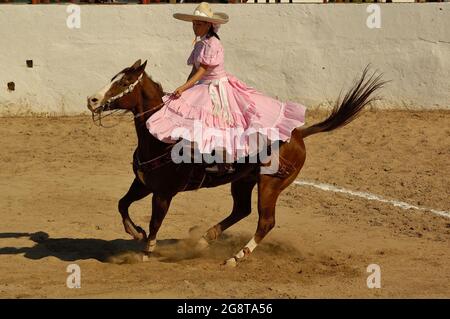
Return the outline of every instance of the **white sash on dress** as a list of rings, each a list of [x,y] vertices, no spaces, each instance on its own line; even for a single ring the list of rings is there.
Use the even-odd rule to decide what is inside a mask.
[[[223,78],[208,80],[201,80],[197,83],[204,84],[209,84],[208,90],[213,104],[214,105],[213,112],[214,115],[221,115],[225,119],[228,124],[233,124],[234,122],[233,118],[230,112],[227,94],[227,92],[223,82],[228,82],[228,77],[221,77]],[[215,88],[218,87],[219,93],[219,97]]]

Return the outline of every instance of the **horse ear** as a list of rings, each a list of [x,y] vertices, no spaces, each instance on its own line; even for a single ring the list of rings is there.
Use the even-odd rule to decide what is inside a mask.
[[[130,69],[136,70],[137,68],[141,66],[141,59],[138,59],[131,67]]]
[[[148,60],[144,61],[144,63],[142,64],[135,70],[134,71],[139,74],[143,73],[145,71],[146,63],[147,65],[147,61]]]

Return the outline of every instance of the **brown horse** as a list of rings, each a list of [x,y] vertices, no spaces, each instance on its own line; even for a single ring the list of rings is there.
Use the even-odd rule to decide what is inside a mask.
[[[323,121],[308,127],[300,127],[293,130],[290,141],[281,144],[277,152],[273,152],[271,159],[278,155],[279,170],[272,175],[261,174],[261,163],[249,163],[235,164],[235,171],[229,174],[219,175],[206,172],[204,163],[175,163],[171,158],[172,144],[163,143],[151,135],[146,127],[146,121],[151,115],[162,107],[162,97],[164,93],[160,84],[153,81],[145,72],[146,63],[138,60],[130,67],[126,68],[117,74],[105,88],[88,98],[88,107],[94,116],[102,117],[102,112],[121,109],[132,111],[138,140],[138,144],[133,156],[133,167],[135,178],[125,196],[120,199],[118,206],[125,229],[134,239],[146,241],[146,248],[144,252],[144,261],[155,250],[157,233],[168,211],[172,198],[179,192],[231,183],[231,191],[234,203],[231,214],[208,230],[198,242],[198,248],[207,247],[211,241],[215,240],[227,229],[251,213],[251,194],[256,184],[258,188],[258,210],[259,218],[256,232],[251,240],[231,258],[225,262],[229,265],[235,265],[249,255],[275,225],[275,208],[279,194],[295,180],[305,161],[306,153],[304,139],[312,134],[331,131],[347,124],[353,120],[367,104],[375,99],[370,96],[385,84],[381,79],[381,75],[374,77],[375,73],[366,79],[368,67],[364,69],[361,77],[346,94],[341,103],[337,102],[330,115]],[[148,237],[143,229],[135,225],[129,216],[128,209],[132,203],[145,197],[152,193],[152,211]]]

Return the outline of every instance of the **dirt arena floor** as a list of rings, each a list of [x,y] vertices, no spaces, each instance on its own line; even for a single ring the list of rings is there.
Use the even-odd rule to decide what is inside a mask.
[[[223,237],[202,255],[194,255],[188,239],[190,228],[206,229],[230,213],[231,206],[230,185],[178,194],[159,233],[158,256],[145,263],[140,262],[141,245],[133,241],[124,231],[117,208],[118,199],[126,192],[133,178],[131,159],[136,140],[132,123],[128,118],[115,128],[107,129],[95,127],[90,118],[81,116],[48,118],[0,118],[0,297],[7,298],[115,298],[120,297],[173,298],[249,298],[331,298],[344,297],[359,298],[450,297],[450,218],[425,210],[403,209],[392,204],[319,189],[309,186],[291,185],[278,200],[276,227],[248,259],[234,269],[221,266],[222,261],[229,257],[251,238],[256,228],[257,214],[254,206],[252,215],[224,233]],[[305,166],[298,178],[305,181],[329,184],[355,191],[369,192],[386,198],[441,211],[450,211],[450,112],[367,111],[351,125],[333,132],[311,136],[306,141],[308,155]],[[132,219],[145,228],[149,227],[150,197],[131,206]],[[66,288],[67,266],[74,263],[81,267],[81,289]],[[369,263],[381,266],[381,289],[369,289],[366,283]],[[318,120],[321,114],[308,114],[308,124]]]

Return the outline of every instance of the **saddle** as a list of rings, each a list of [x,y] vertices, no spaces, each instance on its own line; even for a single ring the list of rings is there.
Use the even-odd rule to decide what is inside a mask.
[[[208,163],[204,161],[194,164],[191,169],[188,183],[183,189],[196,189],[201,187],[216,178],[231,176],[238,170],[238,166],[248,163],[252,163],[262,167],[268,166],[267,160],[273,155],[278,154],[278,150],[273,152],[272,145],[268,145],[265,152],[260,152],[252,156],[248,156],[233,163]],[[173,165],[172,153],[173,147],[178,143],[168,145],[168,147],[163,154],[147,161],[141,161],[138,156],[138,149],[135,150],[133,156],[133,168],[135,172],[147,172],[156,170],[172,163]],[[268,175],[280,178],[284,178],[290,174],[294,168],[289,162],[278,156],[278,170]],[[217,170],[213,169],[215,165],[219,166]],[[184,164],[189,166],[189,162]],[[181,163],[177,169],[182,166]],[[221,168],[221,165],[226,166]]]

